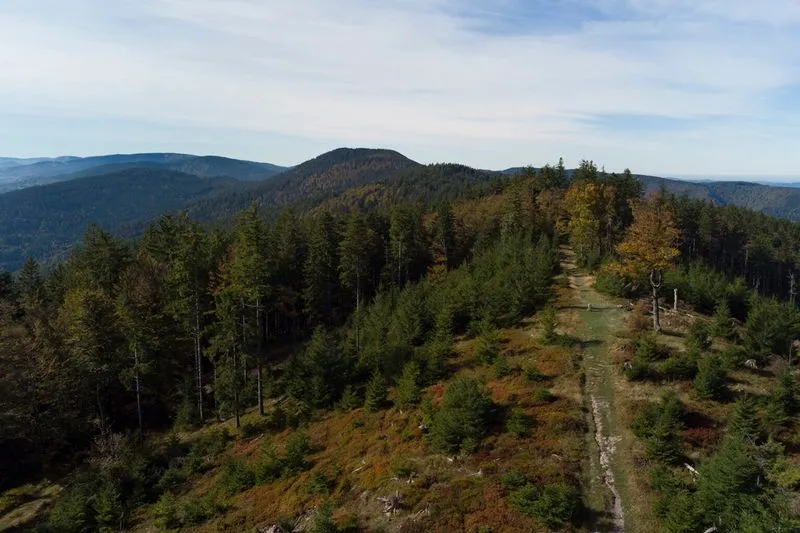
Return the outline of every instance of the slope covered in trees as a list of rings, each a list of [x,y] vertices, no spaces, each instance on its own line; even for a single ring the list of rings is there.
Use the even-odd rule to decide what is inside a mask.
[[[261,181],[287,169],[273,164],[246,161],[214,156],[197,156],[186,154],[158,153],[143,153],[141,154],[119,154],[81,158],[77,157],[68,157],[21,160],[5,159],[5,163],[0,165],[0,193],[33,186],[93,176],[115,173],[136,168],[141,168],[176,171],[203,177],[227,177],[247,181]]]
[[[686,196],[691,199],[706,200],[722,206],[730,205],[755,210],[771,216],[784,218],[792,220],[800,220],[800,189],[793,187],[785,187],[777,185],[763,185],[758,183],[725,181],[721,182],[694,182],[639,175],[636,177],[641,181],[648,195],[656,193],[663,189],[677,196]]]
[[[794,339],[800,334],[795,285],[798,226],[753,211],[671,196],[643,200],[641,185],[630,172],[608,175],[586,161],[569,178],[562,164],[505,177],[453,165],[420,166],[392,152],[335,152],[257,187],[264,206],[246,205],[228,226],[209,230],[188,215],[163,217],[148,225],[138,241],[121,241],[91,225],[79,247],[46,274],[31,260],[15,275],[0,274],[0,486],[15,487],[0,503],[25,499],[25,483],[45,475],[65,488],[29,522],[44,531],[242,529],[291,521],[327,531],[375,530],[390,524],[430,531],[488,528],[533,531],[596,527],[603,515],[588,505],[581,470],[587,459],[581,385],[585,345],[568,336],[570,309],[551,309],[559,245],[570,245],[582,268],[598,272],[598,287],[615,294],[653,300],[657,317],[664,292],[677,288],[695,320],[689,326],[669,312],[653,322],[639,309],[618,349],[628,363],[612,374],[620,384],[621,418],[638,441],[620,441],[636,460],[640,491],[659,522],[652,531],[738,531],[768,523],[787,531],[798,526],[790,502],[798,490]],[[666,387],[674,393],[658,403],[647,401]],[[215,216],[226,214],[243,196],[221,206]]]
[[[186,209],[196,219],[208,222],[230,223],[236,211],[254,201],[264,207],[268,218],[275,221],[282,206],[291,204],[300,212],[317,208],[334,212],[345,211],[356,205],[371,209],[406,200],[418,200],[429,205],[479,192],[480,187],[492,187],[498,175],[459,165],[418,165],[393,152],[341,150],[327,154],[263,183],[248,184],[228,179],[207,180],[158,170],[157,166],[138,167],[115,172],[16,192],[1,196],[0,205],[14,206],[0,215],[0,268],[16,270],[28,255],[45,262],[76,243],[87,222],[97,222],[117,237],[136,237],[158,214]],[[195,158],[177,167],[201,174],[205,158]],[[109,169],[104,166],[90,169],[90,173]]]
[[[80,238],[89,223],[96,223],[125,236],[137,236],[146,221],[154,218],[166,211],[179,210],[199,198],[214,197],[224,190],[244,186],[241,182],[230,179],[209,179],[176,172],[153,169],[130,169],[107,175],[97,176],[15,191],[0,195],[0,269],[15,271],[29,255],[43,261],[64,255]]]
[[[348,411],[363,404],[365,412],[382,412],[389,404],[388,390],[397,385],[396,403],[430,418],[430,448],[435,451],[472,453],[506,432],[495,426],[495,417],[508,410],[511,435],[526,436],[530,422],[524,408],[511,412],[516,400],[493,398],[479,381],[465,376],[449,385],[439,408],[421,390],[451,376],[455,337],[478,335],[494,348],[479,355],[499,378],[505,377],[497,327],[515,325],[547,301],[556,258],[551,239],[535,220],[530,195],[518,187],[508,194],[487,196],[452,207],[446,203],[427,210],[416,204],[396,203],[387,210],[349,212],[336,217],[323,213],[300,220],[289,210],[267,226],[254,206],[238,214],[231,232],[207,232],[185,218],[164,218],[147,228],[143,238],[131,247],[92,227],[68,261],[44,278],[31,260],[4,293],[2,398],[3,450],[17,450],[2,467],[6,485],[38,471],[51,475],[87,452],[94,458],[69,485],[41,526],[55,531],[100,530],[117,523],[136,524],[133,512],[149,502],[169,507],[169,494],[182,490],[183,460],[173,465],[154,442],[137,451],[136,440],[170,427],[190,427],[229,416],[238,430],[245,411],[253,408],[278,429],[312,424],[335,406]],[[279,452],[268,451],[259,465],[231,462],[222,468],[219,489],[230,496],[253,485],[290,479],[309,468],[307,456],[314,453],[300,434]],[[563,511],[546,516],[536,509],[539,487],[524,473],[516,500],[520,516],[568,524],[575,512],[576,480],[544,473],[565,503]],[[170,519],[187,526],[214,516],[183,509]],[[327,473],[314,481],[322,492],[338,474]],[[577,437],[573,427],[552,422],[553,429]],[[134,472],[130,459],[135,456],[143,468]],[[542,393],[541,406],[558,401]],[[569,460],[573,470],[580,462],[574,453]],[[130,442],[118,435],[130,432]]]
[[[341,193],[350,188],[375,183],[399,171],[420,165],[398,153],[388,150],[356,149],[342,148],[321,155],[303,163],[249,190],[233,192],[216,200],[200,202],[189,207],[188,211],[193,218],[204,221],[218,220],[232,217],[236,213],[254,202],[267,209],[296,204],[301,207],[308,207]]]

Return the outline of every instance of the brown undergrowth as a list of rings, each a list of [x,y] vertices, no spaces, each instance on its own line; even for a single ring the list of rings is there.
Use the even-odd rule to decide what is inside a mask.
[[[473,355],[474,340],[462,340],[456,344],[456,355],[448,362],[452,371],[448,379],[423,391],[437,405],[448,382],[459,376],[473,376],[483,381],[498,409],[488,435],[473,455],[449,457],[432,451],[420,426],[421,408],[401,409],[393,407],[372,414],[361,408],[348,412],[319,412],[305,429],[312,447],[307,471],[254,487],[228,498],[226,512],[193,529],[197,531],[243,531],[284,519],[294,519],[327,503],[331,507],[333,521],[345,531],[423,531],[508,532],[548,530],[533,519],[510,508],[500,482],[502,474],[512,468],[522,470],[530,481],[543,484],[564,482],[574,487],[579,483],[584,425],[581,409],[579,381],[571,347],[538,345],[533,327],[529,322],[516,329],[503,330],[504,343],[503,356],[508,360],[510,374],[497,379],[490,365],[478,363]],[[293,431],[287,430],[238,440],[215,462],[219,465],[234,457],[248,464],[257,462],[264,454],[265,442],[280,451]],[[188,481],[178,501],[188,501],[216,488],[223,469],[218,467]],[[504,430],[504,418],[513,406],[519,408],[534,421],[526,437],[518,437]],[[402,503],[394,514],[386,515],[380,499],[398,494]],[[145,511],[139,518],[139,531],[156,531],[151,511]],[[315,480],[329,480],[327,491],[309,490]],[[250,412],[242,419],[245,424],[257,421],[258,415]],[[532,368],[542,377],[533,381],[526,374]],[[197,435],[187,434],[182,438],[191,440]],[[233,432],[230,422],[221,424]],[[552,396],[540,393],[545,388]]]

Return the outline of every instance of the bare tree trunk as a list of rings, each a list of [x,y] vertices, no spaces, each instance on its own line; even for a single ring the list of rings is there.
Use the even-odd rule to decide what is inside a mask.
[[[200,425],[204,425],[203,392],[202,365],[201,343],[200,319],[199,296],[195,290],[194,315],[195,315],[194,332],[194,341],[196,376],[197,397],[198,405],[198,414]]]
[[[135,389],[137,408],[137,412],[139,432],[140,442],[143,437],[143,417],[141,401],[141,394],[139,370],[139,366],[138,347],[134,347],[134,367]]]
[[[402,277],[401,273],[402,257],[402,243],[400,239],[398,239],[398,247],[397,254],[398,252],[397,261],[397,285],[402,287]]]
[[[214,367],[213,378],[214,400],[214,410],[217,422],[221,421],[220,420],[219,407],[218,396],[217,392],[218,392],[217,367],[215,362]]]
[[[674,295],[673,310],[676,311],[677,311],[678,307],[678,290],[676,287],[674,290]]]
[[[357,268],[356,271],[356,342],[357,354],[360,355],[360,308],[361,294],[360,283],[361,279],[360,274],[360,268]]]
[[[246,323],[246,310],[244,302],[242,302],[242,319],[241,323],[242,329],[242,354],[241,358],[242,366],[243,387],[246,388],[247,386],[247,358],[246,354],[247,346]]]
[[[98,413],[100,420],[101,427],[105,429],[105,422],[106,424],[105,415],[105,411],[103,407],[103,403],[100,391],[100,384],[98,381],[96,384],[96,398],[98,409]]]
[[[264,407],[262,377],[263,353],[264,349],[264,333],[265,329],[262,323],[262,317],[263,315],[260,303],[260,299],[258,299],[256,305],[256,322],[258,330],[257,335],[258,342],[256,359],[257,357],[257,389],[259,414],[262,416],[265,414]]]
[[[653,320],[654,332],[661,332],[658,299],[659,291],[662,281],[661,274],[656,271],[651,271],[650,276],[650,281],[652,290]]]
[[[240,427],[239,398],[239,388],[237,382],[237,353],[235,347],[232,351],[232,363],[233,367],[232,372],[233,398],[235,421],[235,426],[238,430]]]

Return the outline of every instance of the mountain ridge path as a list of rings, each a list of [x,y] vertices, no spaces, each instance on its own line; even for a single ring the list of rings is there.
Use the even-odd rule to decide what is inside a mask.
[[[619,371],[613,363],[610,352],[615,333],[620,327],[625,314],[613,298],[601,294],[593,287],[594,277],[580,269],[577,265],[574,252],[569,247],[561,247],[561,268],[569,286],[562,290],[559,298],[560,318],[564,317],[570,326],[571,333],[578,339],[585,379],[582,389],[587,422],[586,446],[588,450],[584,471],[584,502],[588,509],[589,518],[587,526],[594,532],[617,532],[634,531],[633,524],[626,523],[626,495],[629,483],[618,446],[622,438],[618,430],[619,425],[614,408],[615,380]]]

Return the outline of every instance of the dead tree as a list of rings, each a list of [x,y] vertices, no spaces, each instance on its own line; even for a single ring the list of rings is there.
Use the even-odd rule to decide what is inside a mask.
[[[395,492],[394,494],[387,497],[379,497],[378,500],[384,504],[383,512],[388,516],[392,515],[397,511],[399,511],[403,504],[402,498],[399,494],[399,492]]]

